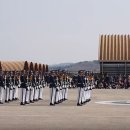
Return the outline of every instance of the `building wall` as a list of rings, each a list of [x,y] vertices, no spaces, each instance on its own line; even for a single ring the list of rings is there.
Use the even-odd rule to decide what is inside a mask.
[[[100,72],[102,73],[117,74],[130,74],[130,62],[100,62]]]
[[[126,61],[130,60],[130,35],[100,35],[100,39],[99,43],[100,41],[99,50],[99,60],[102,61]]]
[[[120,74],[120,73],[125,74],[130,74],[130,35],[100,35],[99,48],[99,54],[100,68],[100,72],[103,73]]]

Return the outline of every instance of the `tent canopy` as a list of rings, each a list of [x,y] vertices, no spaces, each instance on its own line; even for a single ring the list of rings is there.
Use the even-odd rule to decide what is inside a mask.
[[[25,61],[1,61],[0,64],[0,70],[7,71],[20,71],[24,70],[28,71],[32,70],[30,71],[44,71],[44,69],[41,64],[31,62]],[[42,64],[45,66],[47,65]]]

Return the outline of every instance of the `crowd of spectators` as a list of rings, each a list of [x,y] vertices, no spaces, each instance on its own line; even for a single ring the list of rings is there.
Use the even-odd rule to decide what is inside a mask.
[[[120,74],[116,75],[104,74],[95,74],[94,78],[95,80],[95,88],[102,89],[102,88],[107,89],[128,89],[130,86],[130,75],[126,75]]]

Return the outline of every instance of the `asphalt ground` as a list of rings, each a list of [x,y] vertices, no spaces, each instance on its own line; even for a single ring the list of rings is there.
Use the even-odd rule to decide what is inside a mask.
[[[19,101],[15,101],[8,103],[0,105],[0,130],[130,130],[130,105],[125,105],[99,104],[95,102],[103,101],[124,100],[129,100],[130,98],[130,89],[124,90],[126,89],[101,89],[103,90],[98,89],[94,89],[92,92],[92,100],[88,103],[82,106],[76,106],[77,102],[77,96],[78,94],[77,89],[69,89],[68,96],[68,100],[62,103],[55,106],[49,106],[49,98],[50,94],[49,92],[49,88],[45,88],[43,94],[44,100],[39,101],[29,105],[21,106],[19,105]]]

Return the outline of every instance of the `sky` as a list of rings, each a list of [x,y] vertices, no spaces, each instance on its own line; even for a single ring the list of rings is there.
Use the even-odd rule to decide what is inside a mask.
[[[87,61],[98,60],[99,36],[101,34],[130,34],[130,0],[0,0],[0,60],[25,60],[52,65],[51,64],[78,62],[83,61]]]

